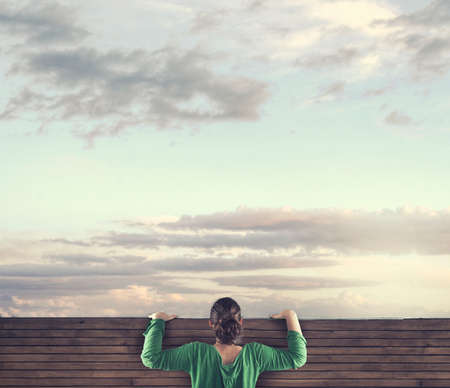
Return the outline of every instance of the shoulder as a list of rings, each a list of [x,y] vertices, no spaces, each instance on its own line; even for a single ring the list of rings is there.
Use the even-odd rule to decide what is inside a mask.
[[[201,342],[197,341],[193,341],[188,343],[187,343],[182,346],[184,346],[188,348],[196,349],[200,346]]]
[[[261,351],[262,346],[264,346],[264,345],[258,342],[250,342],[246,344],[247,351],[248,351],[255,354],[259,354]]]
[[[186,352],[186,351],[191,352],[195,352],[198,348],[198,343],[197,341],[193,341],[193,342],[186,343],[179,346],[178,345],[178,349],[182,350]]]
[[[255,356],[253,357],[259,358],[267,352],[271,347],[262,343],[258,342],[252,342],[247,345],[249,349],[249,352],[253,354]]]
[[[246,344],[247,347],[251,349],[258,349],[262,344],[258,342],[250,342]]]
[[[205,351],[208,345],[209,344],[199,341],[193,341],[187,344],[194,352],[200,352]]]
[[[210,349],[208,347],[212,346],[207,343],[199,341],[194,341],[187,344],[186,343],[189,353],[191,353],[195,359],[199,359],[204,357],[208,354],[212,354],[210,353]]]

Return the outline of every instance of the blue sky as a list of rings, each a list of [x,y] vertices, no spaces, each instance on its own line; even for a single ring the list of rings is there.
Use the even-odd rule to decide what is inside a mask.
[[[203,1],[94,1],[75,4],[69,1],[4,1],[0,6],[0,32],[2,39],[0,110],[0,162],[2,167],[0,261],[0,315],[5,316],[143,316],[159,310],[185,317],[207,317],[212,303],[221,296],[234,296],[248,317],[269,317],[280,304],[293,309],[303,318],[448,317],[450,261],[449,96],[450,5],[446,1],[304,0],[228,2],[222,6]]]

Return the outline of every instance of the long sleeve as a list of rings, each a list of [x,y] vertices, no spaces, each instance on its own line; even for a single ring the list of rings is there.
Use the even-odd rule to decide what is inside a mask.
[[[306,364],[307,358],[307,340],[303,335],[296,331],[288,330],[287,336],[288,346],[288,350],[284,349],[279,349],[260,343],[259,343],[259,361],[260,373],[267,371],[275,371],[299,368]]]
[[[162,319],[156,318],[158,319],[152,319],[145,331],[142,334],[144,335],[145,339],[141,355],[141,360],[146,367],[154,369],[171,370],[182,370],[189,373],[191,369],[194,349],[193,350],[194,343],[193,342],[171,349],[162,350],[162,341],[165,331],[165,321]]]

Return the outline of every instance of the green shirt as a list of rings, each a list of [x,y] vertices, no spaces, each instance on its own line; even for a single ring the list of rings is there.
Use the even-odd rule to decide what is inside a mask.
[[[265,371],[275,371],[300,368],[307,362],[307,352],[306,347],[307,341],[303,335],[296,331],[288,330],[287,335],[288,349],[279,349],[257,342],[245,343],[233,363],[223,365],[221,356],[217,349],[211,344],[198,341],[191,342],[175,348],[162,350],[162,341],[165,330],[165,321],[161,319],[152,319],[143,334],[145,338],[141,358],[144,365],[149,368],[167,370],[180,370],[190,373],[192,388],[254,388],[256,384],[259,374]]]

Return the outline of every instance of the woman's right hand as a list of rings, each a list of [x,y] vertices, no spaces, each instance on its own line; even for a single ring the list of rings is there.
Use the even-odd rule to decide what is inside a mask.
[[[276,319],[284,319],[288,317],[293,314],[296,314],[295,311],[294,311],[290,309],[287,309],[277,314],[273,314],[269,317]]]

